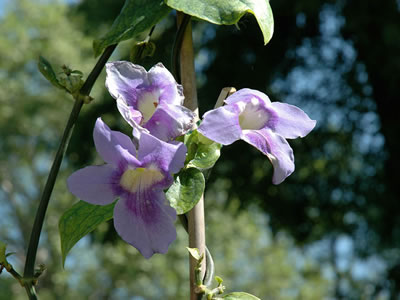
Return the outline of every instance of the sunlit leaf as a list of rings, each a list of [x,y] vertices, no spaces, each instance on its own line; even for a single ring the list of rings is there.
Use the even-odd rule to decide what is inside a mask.
[[[222,284],[223,280],[221,277],[217,276],[214,277],[217,282],[219,285]]]
[[[234,292],[229,294],[228,294],[222,297],[222,299],[229,300],[259,300],[261,299],[253,295],[243,292]]]
[[[59,228],[61,243],[62,261],[64,265],[67,254],[78,241],[93,230],[102,223],[113,218],[113,211],[115,203],[103,206],[97,205],[93,205],[83,201],[80,201],[75,204],[62,215],[59,222]]]
[[[214,142],[208,139],[203,136],[196,130],[185,136],[184,142],[188,149],[187,156],[185,163],[190,167],[194,167],[200,169],[207,169],[212,168],[220,156],[220,152],[222,145]]]
[[[268,0],[165,0],[167,5],[177,10],[209,22],[220,25],[229,25],[236,24],[244,14],[249,13],[253,14],[256,18],[264,38],[264,44],[267,44],[273,35],[274,25],[272,11]]]
[[[207,169],[213,167],[216,162],[219,158],[220,156],[220,152],[222,145],[215,142],[209,145],[208,145],[200,143],[198,144],[196,153],[195,154],[193,158],[189,163],[188,166],[191,167],[195,167],[201,169]]]
[[[99,56],[107,46],[112,45],[131,38],[135,38],[139,34],[149,29],[167,15],[172,10],[167,6],[166,6],[162,0],[126,0],[121,12],[115,20],[108,33],[100,39],[94,41],[93,45],[95,56]]]
[[[200,260],[201,259],[201,255],[198,249],[196,248],[192,248],[186,247],[186,248],[189,252],[191,256],[197,260]]]
[[[187,212],[193,208],[197,203],[200,199],[204,191],[205,185],[205,180],[203,175],[200,170],[194,168],[190,168],[184,170],[179,173],[174,182],[165,194],[172,207],[176,210],[177,214],[183,214]]]

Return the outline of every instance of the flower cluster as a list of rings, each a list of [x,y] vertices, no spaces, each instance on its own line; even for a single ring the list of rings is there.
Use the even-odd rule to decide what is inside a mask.
[[[119,198],[114,209],[114,227],[121,237],[140,251],[144,257],[149,258],[155,253],[166,253],[169,245],[176,239],[175,223],[176,213],[167,202],[164,192],[173,182],[173,177],[184,165],[187,150],[183,143],[172,142],[175,138],[188,132],[193,127],[194,113],[182,106],[183,100],[182,86],[178,85],[169,71],[161,64],[157,64],[148,73],[143,67],[122,61],[106,64],[107,77],[106,85],[111,95],[116,99],[118,108],[122,116],[133,128],[133,139],[120,132],[113,131],[99,118],[96,122],[93,135],[96,149],[106,164],[99,166],[90,166],[77,171],[70,176],[67,182],[69,190],[77,197],[91,204],[106,205]]]
[[[193,129],[195,116],[193,112],[182,106],[184,98],[181,85],[177,84],[169,71],[161,64],[157,64],[147,72],[143,67],[124,61],[116,61],[106,65],[107,76],[106,85],[110,93],[116,100],[117,106],[122,116],[132,127],[132,138],[118,131],[113,131],[99,118],[96,122],[93,135],[96,149],[106,164],[98,166],[90,166],[77,171],[68,178],[68,189],[77,197],[91,204],[106,205],[118,199],[114,208],[114,226],[119,235],[126,241],[138,249],[144,257],[149,258],[155,253],[165,253],[176,237],[174,222],[176,218],[176,212],[167,202],[164,192],[173,182],[173,175],[179,172],[184,166],[187,150],[184,144],[176,141],[177,137],[181,136]],[[277,102],[271,102],[266,95],[256,90],[242,89],[225,99],[225,105],[206,113],[198,130],[202,135],[220,144],[227,145],[241,139],[254,146],[269,158],[274,168],[273,183],[279,184],[294,171],[294,158],[292,149],[286,140],[306,136],[314,127],[316,122],[312,120],[300,109],[294,106]]]

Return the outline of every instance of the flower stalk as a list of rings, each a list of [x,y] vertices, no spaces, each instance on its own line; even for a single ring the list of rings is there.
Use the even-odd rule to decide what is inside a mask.
[[[77,120],[82,107],[84,103],[85,96],[89,95],[93,86],[105,64],[113,52],[117,45],[111,45],[105,50],[86,80],[79,92],[80,97],[75,97],[75,102],[68,120],[56,154],[46,183],[43,191],[32,229],[28,248],[23,277],[24,278],[25,288],[30,299],[37,299],[34,286],[35,265],[36,257],[41,231],[43,226],[44,220],[48,205],[60,167],[68,145],[72,132],[74,126]]]
[[[195,112],[198,117],[198,107],[194,61],[194,54],[193,47],[191,23],[189,21],[184,32],[180,52],[180,72],[185,98],[184,106],[185,106]],[[205,253],[205,231],[204,208],[204,199],[202,196],[200,200],[196,205],[188,214],[189,247],[198,249],[200,253]],[[190,300],[197,300],[203,296],[196,293],[196,275],[197,261],[192,257],[190,256]],[[204,258],[201,263],[201,267],[199,270],[200,278],[204,278],[206,258]],[[184,25],[181,22],[186,18],[183,13],[178,12],[178,26]]]

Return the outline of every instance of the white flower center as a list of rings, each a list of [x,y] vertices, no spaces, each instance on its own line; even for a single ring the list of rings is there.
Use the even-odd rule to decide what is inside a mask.
[[[121,177],[120,181],[120,185],[126,190],[130,192],[135,192],[139,190],[139,189],[143,190],[148,188],[155,183],[160,181],[165,177],[159,171],[154,169],[140,168],[134,169],[127,169]]]
[[[154,90],[156,91],[146,92],[141,95],[141,96],[138,100],[138,109],[141,113],[143,117],[143,122],[147,122],[152,116],[154,113],[159,103],[159,99],[160,93],[158,90]]]
[[[269,114],[262,108],[258,99],[252,97],[251,102],[245,104],[244,108],[239,115],[239,123],[242,130],[257,130],[263,128],[269,119]]]

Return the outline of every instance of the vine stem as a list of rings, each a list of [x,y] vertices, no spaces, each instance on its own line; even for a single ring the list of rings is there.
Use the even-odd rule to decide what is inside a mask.
[[[41,231],[43,226],[44,220],[48,205],[64,155],[75,124],[77,120],[83,104],[82,97],[77,97],[71,112],[57,151],[42,194],[35,218],[31,233],[24,270],[24,274],[23,278],[26,291],[30,299],[35,300],[37,298],[33,282],[34,280],[34,269],[36,257]],[[107,47],[84,83],[79,93],[83,96],[88,96],[90,93],[93,86],[101,72],[105,64],[115,49],[117,45],[112,45]]]
[[[198,107],[195,71],[194,66],[194,55],[191,24],[189,21],[184,32],[180,52],[180,75],[185,97],[184,107],[185,106],[195,112],[198,118],[199,111]],[[205,253],[205,231],[204,208],[204,199],[202,195],[200,200],[192,210],[188,214],[189,247],[199,249],[200,253]],[[195,290],[196,286],[195,277],[195,269],[197,265],[197,261],[189,255],[190,263],[190,300],[196,300],[201,299],[202,295],[196,294]],[[185,17],[184,13],[178,12],[177,15],[178,26],[180,26]],[[204,278],[206,258],[202,260],[200,277]]]

